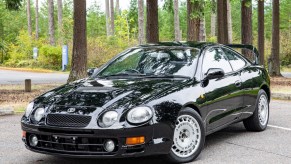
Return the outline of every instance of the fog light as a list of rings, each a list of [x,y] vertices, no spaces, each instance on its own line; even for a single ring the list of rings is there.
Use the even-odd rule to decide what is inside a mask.
[[[29,138],[30,143],[29,141],[30,146],[34,146],[33,147],[37,146],[38,142],[38,139],[36,135],[31,135]]]
[[[126,138],[126,145],[134,145],[141,144],[145,143],[145,137],[143,136],[139,137],[134,137]]]
[[[114,151],[115,147],[115,145],[114,141],[110,140],[106,140],[108,141],[105,141],[104,145],[104,149],[108,152],[110,152]]]

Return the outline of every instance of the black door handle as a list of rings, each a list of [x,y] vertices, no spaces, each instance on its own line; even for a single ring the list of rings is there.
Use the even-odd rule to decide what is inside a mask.
[[[241,87],[242,83],[241,81],[237,80],[235,83],[236,88],[237,87]]]

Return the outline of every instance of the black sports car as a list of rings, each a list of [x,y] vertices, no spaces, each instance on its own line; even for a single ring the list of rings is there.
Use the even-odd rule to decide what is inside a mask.
[[[205,136],[226,127],[231,124],[242,121],[248,131],[262,131],[266,129],[269,118],[270,80],[267,72],[263,67],[258,65],[258,61],[251,62],[232,48],[246,48],[254,50],[255,60],[259,56],[254,46],[244,45],[224,45],[208,43],[180,42],[164,42],[164,43],[144,45],[128,49],[117,56],[101,68],[88,71],[90,77],[67,84],[52,90],[38,97],[29,104],[21,121],[23,132],[22,138],[27,148],[32,151],[47,154],[74,157],[119,158],[164,154],[171,162],[188,162],[194,160],[200,153],[203,148]]]

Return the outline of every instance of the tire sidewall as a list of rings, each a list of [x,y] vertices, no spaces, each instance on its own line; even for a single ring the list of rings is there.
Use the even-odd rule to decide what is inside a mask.
[[[256,104],[256,108],[255,113],[254,113],[257,119],[258,123],[258,124],[262,130],[265,130],[267,127],[269,120],[270,113],[269,106],[269,102],[270,102],[268,97],[265,91],[264,90],[260,90],[257,98]],[[264,95],[266,98],[267,99],[268,111],[267,121],[265,125],[262,125],[260,121],[259,120],[259,102],[262,95]]]
[[[178,116],[177,118],[182,115],[189,115],[193,117],[198,123],[200,127],[201,133],[201,138],[200,143],[196,151],[190,156],[185,158],[179,157],[174,153],[173,154],[172,150],[171,148],[169,155],[168,153],[168,160],[169,158],[170,162],[177,163],[181,163],[190,162],[197,158],[201,152],[204,146],[205,140],[205,127],[201,118],[201,117],[194,109],[190,108],[184,108],[184,109],[180,111]]]

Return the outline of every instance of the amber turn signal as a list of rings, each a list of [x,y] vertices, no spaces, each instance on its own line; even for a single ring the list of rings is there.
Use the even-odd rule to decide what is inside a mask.
[[[126,145],[134,145],[141,144],[145,143],[145,137],[143,136],[139,136],[141,137],[132,137],[126,138]]]
[[[25,138],[26,138],[26,131],[22,131],[22,137]]]

